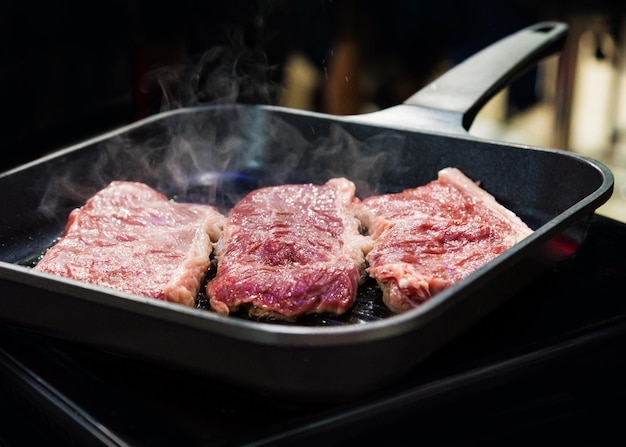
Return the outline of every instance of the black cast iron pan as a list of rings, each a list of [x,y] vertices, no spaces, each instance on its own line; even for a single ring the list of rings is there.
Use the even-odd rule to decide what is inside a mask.
[[[557,260],[572,253],[583,240],[588,218],[612,194],[613,176],[600,162],[564,151],[482,140],[466,132],[479,108],[514,77],[543,57],[558,51],[568,27],[560,23],[543,23],[518,31],[457,66],[398,106],[370,114],[342,117],[275,107],[233,105],[186,108],[165,112],[60,151],[0,175],[0,321],[93,348],[150,362],[156,367],[176,368],[233,386],[300,399],[343,399],[379,389],[418,365],[420,361],[486,315]],[[436,178],[437,170],[449,166],[458,167],[534,228],[534,234],[470,276],[415,310],[399,315],[385,314],[374,287],[365,287],[354,310],[344,318],[316,316],[291,325],[221,316],[209,310],[187,308],[34,272],[30,267],[61,233],[69,212],[112,180],[142,181],[178,200],[212,203],[224,211],[251,189],[272,184],[321,182],[340,175],[355,181],[360,197],[418,186]]]

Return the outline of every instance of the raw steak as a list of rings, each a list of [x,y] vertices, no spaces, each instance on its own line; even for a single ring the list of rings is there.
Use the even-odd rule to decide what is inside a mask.
[[[406,190],[400,193],[368,197],[362,202],[363,208],[359,216],[374,241],[373,249],[367,254],[368,273],[376,279],[383,292],[383,300],[392,311],[399,313],[415,307],[468,275],[531,233],[531,229],[512,212],[501,205],[494,198],[456,168],[448,168],[440,171],[437,180],[418,188]]]
[[[135,294],[194,307],[197,293],[210,265],[209,257],[213,249],[212,240],[217,241],[226,218],[211,206],[170,201],[165,196],[142,183],[116,181],[94,195],[80,208],[74,209],[70,214],[63,234],[59,241],[48,250],[33,269]]]
[[[360,224],[355,217],[355,185],[344,178],[330,179],[325,185],[306,184],[275,186],[255,190],[239,201],[231,211],[221,241],[217,244],[215,253],[218,263],[216,277],[206,286],[212,309],[223,315],[245,308],[251,316],[270,316],[291,320],[306,313],[325,313],[342,314],[352,306],[359,285],[364,278],[364,251],[369,247],[370,239],[360,234]]]

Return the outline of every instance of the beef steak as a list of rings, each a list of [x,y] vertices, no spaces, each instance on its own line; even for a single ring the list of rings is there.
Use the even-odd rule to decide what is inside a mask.
[[[222,238],[216,246],[215,254],[218,264],[216,276],[206,287],[212,309],[225,316],[245,306],[251,316],[272,316],[289,320],[308,313],[326,313],[341,314],[351,307],[355,299],[358,287],[364,278],[364,254],[370,243],[370,239],[360,234],[360,223],[355,217],[355,184],[343,178],[334,178],[323,185],[303,184],[266,187],[251,192],[237,203],[229,214]]]
[[[373,196],[363,200],[359,217],[375,242],[373,248],[367,255],[368,273],[375,278],[382,290],[384,303],[394,312],[402,312],[417,306],[471,273],[531,233],[531,229],[515,214],[498,203],[494,197],[481,188],[456,168],[447,168],[438,172],[438,179],[426,185],[394,194]]]
[[[63,234],[58,242],[48,250],[34,268],[38,271],[54,274],[139,295],[189,306],[193,306],[202,282],[210,265],[210,255],[213,248],[212,241],[217,241],[226,218],[211,206],[170,201],[162,194],[142,183],[114,181],[93,196],[80,208],[74,209],[70,214]]]

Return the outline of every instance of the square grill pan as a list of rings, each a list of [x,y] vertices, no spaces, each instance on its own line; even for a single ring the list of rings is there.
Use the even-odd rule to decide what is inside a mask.
[[[497,42],[458,65],[400,105],[370,114],[342,117],[270,106],[221,105],[178,109],[158,114],[0,174],[0,322],[124,356],[145,360],[156,367],[173,368],[258,392],[299,399],[340,400],[378,389],[419,366],[419,362],[506,301],[519,289],[575,250],[583,242],[589,218],[613,193],[613,175],[602,163],[566,151],[485,140],[468,135],[467,130],[480,107],[501,88],[540,59],[557,51],[567,32],[566,24],[549,22],[531,26]],[[344,317],[314,316],[292,324],[251,320],[235,316],[223,317],[203,307],[203,296],[197,309],[193,309],[32,271],[38,257],[59,238],[71,209],[79,206],[113,180],[141,181],[177,200],[213,204],[224,212],[252,189],[270,185],[311,182],[320,183],[341,175],[354,181],[360,198],[422,185],[435,179],[439,169],[456,166],[524,220],[536,232],[488,264],[418,308],[396,316],[385,311],[375,286],[365,285],[353,310]]]

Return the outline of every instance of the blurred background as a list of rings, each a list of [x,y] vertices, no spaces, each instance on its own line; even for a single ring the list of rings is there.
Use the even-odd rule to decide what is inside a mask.
[[[335,114],[364,113],[398,104],[450,67],[498,39],[536,22],[555,19],[569,24],[570,32],[560,57],[550,57],[512,83],[481,110],[469,133],[486,138],[570,150],[605,162],[615,175],[615,194],[597,212],[626,222],[626,2],[606,0],[558,2],[554,1],[418,0],[305,0],[143,1],[121,0],[102,3],[55,1],[34,5],[27,2],[6,1],[0,18],[3,100],[1,172],[78,142],[158,112],[184,106],[217,103],[271,104]]]

